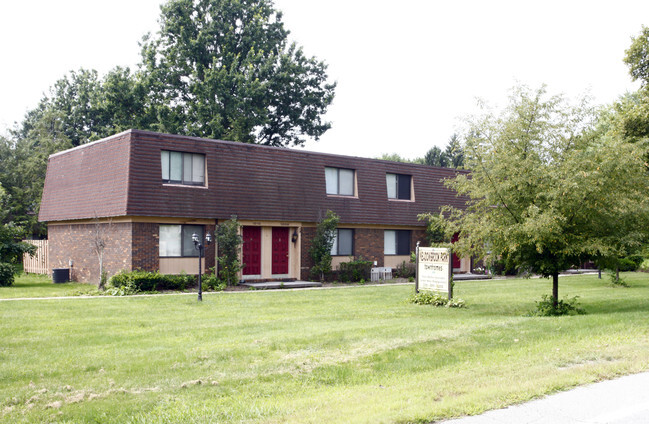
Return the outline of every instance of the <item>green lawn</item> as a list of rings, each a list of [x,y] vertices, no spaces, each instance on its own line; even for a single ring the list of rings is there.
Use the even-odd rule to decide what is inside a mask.
[[[22,274],[17,276],[13,285],[8,287],[0,287],[0,299],[15,298],[49,297],[76,296],[90,292],[96,291],[96,286],[73,282],[54,284],[51,277],[45,275],[33,274]]]
[[[406,303],[413,286],[371,286],[322,290],[206,293],[201,304],[193,296],[107,297],[0,301],[0,422],[228,423],[386,423],[427,422],[497,408],[584,383],[649,369],[649,274],[625,274],[630,288],[615,288],[594,276],[570,276],[560,280],[560,297],[578,295],[587,315],[552,318],[527,317],[536,300],[550,292],[550,280],[502,280],[456,283],[456,296],[465,300],[469,309],[438,309]],[[7,291],[29,289],[17,285]]]

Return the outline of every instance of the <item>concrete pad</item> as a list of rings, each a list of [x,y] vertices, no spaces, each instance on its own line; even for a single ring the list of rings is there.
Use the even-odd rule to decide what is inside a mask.
[[[557,424],[644,424],[649,423],[649,371],[616,379],[592,384],[552,395],[537,400],[503,409],[490,411],[481,415],[443,421],[444,424],[503,424],[507,423],[526,424],[552,423]]]

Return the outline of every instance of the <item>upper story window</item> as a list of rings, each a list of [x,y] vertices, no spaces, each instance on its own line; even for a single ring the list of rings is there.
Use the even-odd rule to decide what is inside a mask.
[[[201,154],[161,150],[162,182],[190,185],[196,185],[205,186],[205,156]]]
[[[200,240],[203,240],[204,228],[202,225],[159,225],[159,257],[194,257],[198,256],[198,251],[194,246],[191,236],[195,233],[198,235]]]
[[[353,256],[353,249],[354,229],[337,229],[336,232],[334,242],[330,254],[333,256]]]
[[[396,174],[386,173],[387,194],[389,199],[411,200],[411,175]]]
[[[355,196],[355,171],[351,169],[325,167],[326,189],[326,193],[330,195]]]
[[[410,242],[411,230],[384,230],[384,255],[410,255]]]

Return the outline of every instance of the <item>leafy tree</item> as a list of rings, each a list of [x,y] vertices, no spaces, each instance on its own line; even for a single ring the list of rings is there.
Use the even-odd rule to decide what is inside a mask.
[[[448,167],[449,161],[444,151],[442,151],[439,147],[435,146],[428,151],[424,158],[424,163],[430,166],[443,167]]]
[[[12,222],[7,222],[7,216],[6,207],[9,197],[0,183],[0,286],[8,286],[13,284],[16,269],[15,265],[21,262],[24,253],[34,254],[36,250],[35,246],[20,241],[24,234],[24,230]]]
[[[398,153],[394,153],[390,154],[385,153],[378,157],[377,158],[377,159],[404,163],[410,163],[423,164],[423,158],[408,159],[408,158],[401,157]]]
[[[284,29],[281,12],[274,9],[272,0],[172,0],[162,6],[160,31],[154,36],[145,36],[142,45],[142,77],[149,90],[149,113],[157,119],[152,126],[159,131],[278,146],[304,144],[304,136],[319,138],[331,125],[321,119],[333,99],[335,84],[327,82],[326,65],[313,57],[307,57],[296,44],[287,44],[288,31]]]
[[[555,308],[558,301],[558,272],[580,263],[586,257],[607,257],[620,254],[626,246],[637,246],[647,239],[649,228],[649,182],[646,163],[642,158],[647,142],[628,143],[611,134],[594,131],[595,112],[585,102],[573,107],[560,96],[549,97],[544,88],[534,91],[521,86],[513,91],[508,108],[499,115],[489,114],[470,122],[465,152],[465,166],[472,171],[471,176],[459,175],[448,184],[459,193],[469,197],[468,208],[451,216],[451,221],[460,228],[460,237],[455,246],[460,252],[490,259],[503,257],[523,268],[553,280],[552,298]]]
[[[639,35],[633,38],[631,46],[624,52],[626,53],[624,61],[630,68],[630,73],[634,80],[640,80],[645,87],[649,84],[649,27],[643,26]]]
[[[444,151],[436,146],[430,149],[423,158],[408,159],[402,157],[397,153],[388,154],[386,152],[377,159],[399,162],[421,164],[425,164],[431,166],[443,167],[462,168],[464,155],[462,146],[459,138],[457,134],[453,134],[449,140],[449,142]]]
[[[217,259],[218,263],[218,273],[220,280],[229,286],[238,284],[238,275],[243,266],[239,259],[239,252],[243,239],[240,233],[240,225],[236,216],[232,216],[231,219],[224,222],[217,227],[216,234],[216,238],[219,255]]]
[[[336,231],[339,221],[339,217],[333,212],[329,210],[321,221],[317,224],[316,234],[309,250],[309,254],[314,264],[311,269],[311,273],[314,278],[318,278],[323,282],[325,274],[331,271],[331,251],[336,235]]]
[[[631,46],[626,51],[624,61],[628,66],[632,78],[641,82],[642,86],[637,92],[624,95],[620,100],[613,105],[604,117],[605,124],[609,126],[609,130],[630,142],[634,142],[649,136],[649,28],[643,26],[641,33],[633,38]]]
[[[454,231],[450,222],[444,215],[443,210],[438,214],[426,213],[418,215],[418,220],[427,222],[426,234],[429,245],[432,246],[442,243],[451,243],[451,239]]]

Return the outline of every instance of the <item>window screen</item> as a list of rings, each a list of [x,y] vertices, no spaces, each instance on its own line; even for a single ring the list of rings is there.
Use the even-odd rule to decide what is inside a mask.
[[[384,230],[384,255],[410,255],[410,230]]]
[[[336,229],[336,236],[331,251],[331,256],[353,256],[353,236],[354,234],[353,229]]]
[[[388,198],[392,199],[411,200],[411,176],[402,174],[391,174],[389,172],[386,176],[386,180],[387,192]]]
[[[337,168],[325,167],[326,193],[335,195],[354,196],[355,194],[355,171],[350,169]]]
[[[204,240],[204,227],[200,225],[159,225],[159,257],[193,257],[198,256],[198,252],[195,248],[193,243],[192,236],[195,232],[198,235],[200,240]]]
[[[163,182],[191,185],[205,185],[205,156],[201,154],[183,152],[167,151],[162,150],[161,153],[161,162],[162,178]]]

